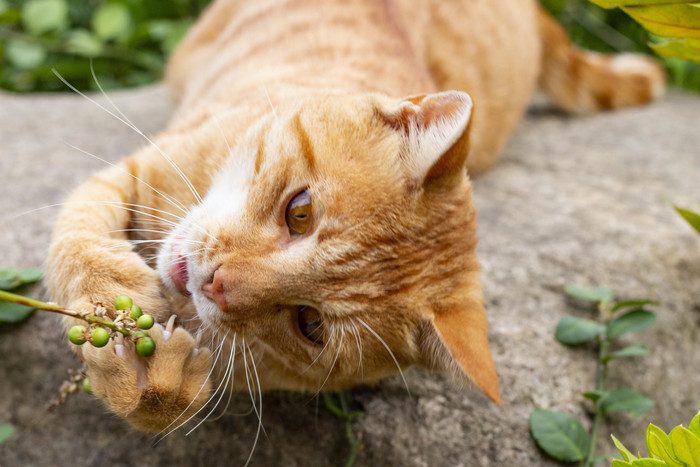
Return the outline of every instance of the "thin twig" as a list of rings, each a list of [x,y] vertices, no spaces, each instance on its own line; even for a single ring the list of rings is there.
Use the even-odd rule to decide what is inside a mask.
[[[0,301],[18,304],[71,317],[85,321],[91,324],[98,324],[109,328],[126,336],[131,336],[134,332],[107,319],[84,311],[80,312],[64,307],[54,303],[48,303],[0,290]]]

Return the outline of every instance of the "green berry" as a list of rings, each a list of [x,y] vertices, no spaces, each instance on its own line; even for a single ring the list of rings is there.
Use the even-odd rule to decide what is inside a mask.
[[[145,314],[138,318],[137,322],[137,326],[141,329],[150,329],[154,324],[154,320],[152,316],[147,314]]]
[[[133,340],[135,341],[141,338],[146,337],[147,337],[147,334],[145,332],[141,331],[136,331],[131,334]]]
[[[90,394],[92,394],[91,386],[90,381],[88,377],[84,377],[82,381],[82,386],[84,391]]]
[[[110,338],[110,334],[105,328],[101,327],[97,327],[92,330],[91,335],[91,342],[93,346],[98,347],[103,347],[109,342]]]
[[[73,344],[80,345],[84,344],[86,342],[85,335],[87,331],[86,327],[81,325],[77,325],[70,328],[68,332],[68,338]]]
[[[151,356],[155,350],[155,343],[153,339],[147,336],[141,338],[136,341],[136,350],[139,355],[145,357]]]
[[[114,305],[117,310],[124,310],[131,309],[133,302],[131,298],[129,296],[125,295],[119,295],[115,300]]]
[[[142,309],[137,305],[134,304],[131,306],[131,310],[130,315],[131,319],[136,320],[143,315]]]

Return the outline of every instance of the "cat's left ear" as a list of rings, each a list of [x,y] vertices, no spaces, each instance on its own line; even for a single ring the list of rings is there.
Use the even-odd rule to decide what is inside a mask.
[[[472,101],[468,94],[458,91],[448,91],[438,93],[417,95],[404,98],[398,105],[380,112],[383,122],[401,135],[400,157],[410,176],[415,182],[427,186],[431,184],[445,182],[460,176],[464,176],[464,167],[469,147],[468,137],[472,111]]]
[[[483,390],[491,399],[500,404],[502,403],[499,390],[498,379],[487,339],[488,327],[485,312],[481,304],[473,303],[454,310],[442,310],[433,317],[420,323],[414,335],[417,354],[417,363],[431,370],[446,372],[458,381],[470,381]]]

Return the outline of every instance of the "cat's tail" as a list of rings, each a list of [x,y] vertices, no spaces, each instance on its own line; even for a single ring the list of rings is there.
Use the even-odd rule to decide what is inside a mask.
[[[540,87],[555,104],[569,112],[586,112],[619,108],[627,106],[645,104],[663,95],[667,78],[661,67],[651,58],[636,54],[602,54],[579,49],[572,44],[561,27],[547,12],[540,8],[538,19],[540,34],[542,42],[542,64],[540,80]]]

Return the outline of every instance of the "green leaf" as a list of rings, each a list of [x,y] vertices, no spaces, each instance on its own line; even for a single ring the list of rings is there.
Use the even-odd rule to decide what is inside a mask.
[[[579,461],[583,459],[588,450],[590,441],[589,436],[580,422],[576,419],[561,412],[540,409],[536,409],[531,413],[529,422],[532,435],[540,448],[556,459],[569,462]]]
[[[700,215],[694,212],[675,206],[674,205],[675,210],[700,234]]]
[[[668,467],[666,463],[663,461],[655,459],[645,458],[647,459],[639,459],[632,461],[631,465],[634,467]]]
[[[669,436],[657,426],[650,424],[647,429],[646,434],[646,445],[650,456],[660,459],[672,466],[678,465],[682,466],[676,458],[674,454]]]
[[[642,309],[638,309],[626,313],[611,321],[607,325],[607,335],[611,338],[617,337],[626,333],[642,331],[650,326],[656,321],[656,317],[655,313]]]
[[[1,425],[0,426],[0,443],[1,443],[5,441],[15,432],[15,428],[12,425],[8,424],[3,424]]]
[[[634,307],[641,307],[645,305],[657,305],[660,303],[654,300],[646,299],[635,299],[629,300],[619,302],[614,305],[611,309],[613,312],[623,308]]]
[[[190,28],[193,22],[189,20],[156,20],[148,23],[148,30],[150,35],[161,43],[162,50],[167,54],[169,54],[184,36]]]
[[[10,269],[0,269],[0,290],[12,290],[22,285],[22,281],[20,277],[18,269],[8,268]]]
[[[19,276],[23,285],[31,284],[39,281],[42,277],[42,270],[35,268],[25,268],[19,270]]]
[[[25,29],[33,35],[40,35],[47,32],[64,30],[69,26],[68,10],[68,6],[65,0],[29,0],[22,6],[22,22]]]
[[[0,0],[0,15],[9,9],[12,6],[5,0]]]
[[[42,272],[40,269],[32,268],[19,269],[17,268],[7,268],[3,269],[0,269],[0,290],[12,290],[23,285],[28,285],[36,282],[40,280],[42,276]]]
[[[68,52],[87,57],[96,57],[101,53],[103,46],[101,39],[87,30],[83,29],[78,29],[71,32],[66,44]]]
[[[630,416],[635,417],[645,413],[653,407],[654,401],[634,391],[623,388],[609,390],[599,403],[603,410],[608,413],[619,411],[628,413]]]
[[[688,428],[692,433],[699,437],[700,437],[700,412],[698,412],[691,421]]]
[[[612,352],[609,354],[610,358],[633,357],[650,355],[649,349],[644,345],[640,343],[636,343],[624,348],[617,351]]]
[[[625,6],[642,5],[650,5],[673,4],[683,3],[683,0],[589,0],[593,3],[597,5],[607,9],[621,7]],[[698,0],[687,0],[687,3],[692,3]]]
[[[18,69],[23,70],[30,70],[42,64],[47,59],[47,51],[39,44],[20,39],[9,39],[6,44],[6,57],[11,64]]]
[[[673,449],[675,455],[680,461],[685,463],[691,467],[700,467],[700,439],[687,429],[682,426],[678,426],[671,431],[670,436]]]
[[[685,60],[688,60],[700,63],[700,40],[696,39],[687,39],[683,40],[670,40],[661,44],[649,44],[650,47],[658,54],[663,57],[670,58],[677,58]]]
[[[116,3],[105,4],[98,8],[95,12],[92,19],[92,26],[97,36],[104,40],[113,40],[118,39],[122,40],[129,37],[133,29],[133,20],[130,11],[125,5]]]
[[[561,344],[572,345],[583,343],[591,340],[600,335],[605,334],[606,330],[605,325],[591,320],[569,316],[564,316],[559,322],[555,331],[555,337]]]
[[[632,459],[636,459],[637,457],[628,450],[615,436],[611,434],[611,437],[616,447],[620,452],[623,457],[624,460],[628,462]]]
[[[700,9],[690,5],[684,4],[673,4],[675,5],[633,6],[628,6],[621,9],[631,16],[646,29],[654,34],[665,37],[679,38],[684,39],[691,38],[700,39]]]
[[[618,459],[614,459],[612,463],[612,467],[632,467],[632,464],[628,462],[623,461]]]
[[[13,303],[4,302],[0,302],[0,322],[8,322],[13,323],[20,322],[26,319],[33,313],[34,309],[26,306]]]
[[[606,395],[608,391],[589,391],[584,393],[583,392],[583,397],[592,401],[595,402]]]
[[[565,286],[565,292],[569,295],[580,300],[594,302],[601,302],[603,303],[612,301],[615,297],[615,292],[608,288],[591,288],[572,286]]]

